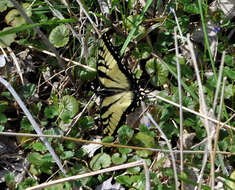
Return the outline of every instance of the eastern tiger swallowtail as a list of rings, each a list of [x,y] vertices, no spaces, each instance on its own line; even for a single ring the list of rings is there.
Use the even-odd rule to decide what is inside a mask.
[[[126,118],[126,114],[130,113],[136,108],[139,101],[139,89],[136,78],[132,74],[127,67],[123,64],[122,59],[117,51],[113,46],[106,33],[105,33],[100,41],[98,52],[97,73],[97,77],[99,81],[100,89],[97,94],[100,96],[100,116],[103,127],[105,127],[104,132],[106,134],[112,135],[115,130],[122,125]]]

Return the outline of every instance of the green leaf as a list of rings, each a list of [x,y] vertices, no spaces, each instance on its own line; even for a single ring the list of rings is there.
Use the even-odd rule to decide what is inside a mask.
[[[2,124],[7,122],[7,118],[6,115],[0,112],[0,123],[2,123]]]
[[[1,0],[0,3],[0,12],[5,12],[3,11],[7,10],[7,7],[14,7],[14,6],[11,2],[10,0]]]
[[[225,68],[224,66],[224,75],[233,80],[235,80],[235,71],[226,66]]]
[[[0,125],[0,132],[3,132],[5,128],[3,125]]]
[[[128,168],[127,171],[128,174],[138,174],[140,171],[141,170],[140,167],[131,167],[133,168]]]
[[[122,47],[120,54],[121,55],[123,55],[124,52],[129,43],[130,43],[131,39],[133,39],[133,37],[135,33],[138,28],[138,26],[142,23],[144,16],[146,12],[150,6],[153,0],[147,0],[146,4],[145,5],[145,6],[141,12],[141,15],[136,18],[138,19],[136,19],[134,24],[133,22],[133,27],[132,27],[130,32],[125,42]]]
[[[31,83],[29,83],[25,85],[22,87],[23,94],[24,96],[24,98],[28,98],[32,96],[35,91],[36,87],[36,85]]]
[[[226,180],[226,183],[228,185],[228,187],[230,187],[231,188],[231,190],[234,190],[235,189],[235,171],[233,171],[230,176],[229,179]],[[231,179],[230,181],[229,179]],[[232,181],[232,180],[234,180]]]
[[[93,127],[95,123],[93,118],[89,116],[84,116],[86,117],[82,117],[78,122],[79,125],[84,129],[89,129]]]
[[[37,179],[31,178],[26,178],[25,180],[18,185],[18,190],[25,190],[26,188],[34,186],[38,184],[36,180]]]
[[[123,164],[127,159],[127,158],[126,154],[122,154],[121,158],[119,153],[116,153],[112,155],[112,161],[113,163],[118,165],[119,164]]]
[[[5,175],[5,180],[7,184],[12,183],[10,182],[14,181],[15,178],[14,173],[9,172],[9,173]]]
[[[61,103],[59,106],[59,116],[65,123],[69,122],[68,120],[74,117],[77,113],[79,108],[77,100],[72,96],[68,95],[67,95],[62,98]]]
[[[37,165],[41,165],[43,160],[42,159],[42,155],[38,153],[34,152],[32,153],[31,153],[27,156],[27,160],[32,164]]]
[[[39,176],[42,172],[40,168],[33,164],[31,164],[30,169],[30,173],[31,173],[36,176]]]
[[[14,27],[18,27],[24,24],[26,24],[26,22],[24,18],[17,9],[12,9],[12,10],[8,12],[9,13],[5,16],[5,20],[7,24],[12,26]],[[23,9],[27,15],[28,16],[30,17],[32,14],[31,5],[28,3],[23,3],[22,6]]]
[[[47,106],[44,111],[44,113],[46,117],[52,119],[56,116],[58,116],[58,107],[54,105],[50,105],[52,106]]]
[[[145,146],[143,147],[146,147],[153,148],[155,144],[155,142],[154,137],[153,137],[142,132],[137,133],[134,137],[134,140],[138,142],[138,144],[141,144]]]
[[[139,144],[145,147],[151,148],[154,147],[155,142],[154,137],[148,135],[142,132],[137,133],[134,137],[133,140],[135,144]],[[153,152],[152,151],[144,150],[140,150],[142,151],[137,151],[138,155],[140,156],[147,157],[148,155],[152,155]]]
[[[118,149],[120,153],[124,154],[128,154],[132,152],[132,149],[126,148],[120,148]]]
[[[184,4],[183,3],[184,8],[183,8],[185,12],[192,14],[199,14],[200,12],[199,13],[199,8],[197,3],[194,3],[188,0],[187,0],[183,2]]]
[[[141,16],[137,14],[134,15],[131,15],[127,17],[127,22],[126,23],[128,23],[126,25],[129,30],[133,29],[134,27],[136,27],[136,29],[134,34],[133,37],[135,39],[141,37],[142,35],[144,35],[145,32],[145,28],[144,27],[140,25],[136,27],[135,23],[136,24],[136,22],[138,22],[140,18],[141,19]]]
[[[76,66],[75,68],[74,66],[73,72],[75,76],[76,77],[77,77],[83,81],[87,81],[85,82],[92,81],[96,76],[96,72],[92,71],[89,70],[78,66]],[[92,57],[90,57],[87,62],[87,64],[84,57],[81,61],[82,64],[86,65],[86,64],[90,67],[96,69],[96,58]]]
[[[138,48],[136,52],[135,50],[133,54],[134,54],[136,58],[141,59],[146,59],[150,57],[150,53],[152,50],[150,46],[146,43],[141,43],[137,45],[137,49]]]
[[[126,144],[130,141],[133,136],[134,132],[134,130],[130,127],[126,125],[124,125],[117,130],[119,131],[117,131],[120,143],[125,145]]]
[[[112,143],[114,141],[114,137],[112,136],[107,136],[103,138],[102,141],[104,143]]]
[[[33,144],[33,149],[36,151],[46,151],[47,150],[46,146],[42,143],[41,142],[37,142]]]
[[[49,36],[49,40],[56,48],[63,47],[68,43],[69,39],[69,27],[68,29],[67,25],[63,24],[61,25],[60,25],[54,28],[51,32]]]
[[[13,34],[19,32],[29,29],[33,29],[32,28],[41,26],[46,25],[44,26],[50,25],[64,23],[72,23],[76,21],[73,19],[64,19],[58,20],[60,19],[53,19],[55,20],[50,20],[45,22],[33,24],[22,25],[18,27],[9,27],[7,28],[11,28],[4,31],[0,32],[0,37],[5,36],[9,34]]]
[[[65,143],[65,147],[69,149],[74,150],[76,149],[77,145],[75,142],[71,141],[66,141]]]
[[[138,150],[136,151],[137,155],[138,155],[143,158],[146,158],[150,155],[152,154],[148,154],[151,152],[144,150]]]
[[[111,159],[109,155],[105,153],[100,153],[96,155],[95,155],[90,162],[90,166],[92,169],[93,170],[100,170],[98,169],[109,167],[111,164]]]
[[[116,178],[119,183],[124,185],[128,187],[131,187],[132,182],[133,183],[128,175],[120,175],[122,176],[117,176],[117,178]]]
[[[0,99],[0,112],[4,112],[8,107],[8,102],[6,101],[1,101]]]
[[[70,151],[64,151],[62,155],[60,156],[62,160],[66,160],[72,158],[74,156],[74,152]]]
[[[79,158],[83,158],[87,153],[85,150],[81,149],[77,149],[76,151],[75,149],[75,157]]]
[[[235,91],[234,84],[230,84],[226,86],[225,89],[224,98],[227,99],[231,98],[235,93]]]
[[[168,69],[155,58],[151,58],[153,59],[148,60],[146,64],[145,68],[148,74],[150,75],[151,79],[151,84],[155,86],[159,86],[163,85],[167,82],[168,78],[167,78],[169,73]]]
[[[234,67],[234,60],[232,56],[230,55],[226,55],[225,57],[225,61],[224,59],[226,65],[233,67]]]
[[[20,124],[21,125],[21,129],[22,129],[27,132],[28,131],[34,131],[34,129],[31,124],[27,118],[28,117],[23,117]]]
[[[15,33],[11,33],[13,34],[8,34],[4,36],[0,37],[0,45],[4,48],[5,48],[11,45],[11,43],[12,43],[14,42],[16,37],[17,37]],[[12,27],[5,27],[1,32],[7,31],[7,30],[11,28]]]

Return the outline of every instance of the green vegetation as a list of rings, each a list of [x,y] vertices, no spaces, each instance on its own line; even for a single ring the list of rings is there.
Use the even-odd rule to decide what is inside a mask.
[[[199,151],[188,154],[184,152],[184,173],[180,174],[180,153],[174,153],[179,183],[184,182],[184,186],[199,186],[197,180],[203,164],[206,164],[202,181],[202,189],[211,189],[210,179],[214,182],[216,186],[220,181],[225,189],[231,189],[235,187],[234,175],[235,167],[235,121],[233,117],[235,113],[235,93],[234,34],[230,37],[230,33],[234,28],[234,22],[219,9],[212,10],[206,1],[199,0],[194,2],[187,0],[170,1],[166,5],[160,1],[147,0],[145,4],[132,0],[128,1],[112,0],[109,6],[100,4],[95,0],[75,1],[52,1],[26,0],[19,1],[26,14],[34,23],[29,24],[10,0],[0,0],[0,46],[4,49],[9,61],[6,65],[0,68],[0,76],[9,82],[21,98],[45,135],[57,135],[47,138],[63,165],[66,175],[60,170],[45,144],[37,137],[16,136],[12,137],[29,164],[28,171],[18,184],[12,169],[5,176],[5,187],[11,189],[25,189],[45,182],[71,176],[84,174],[114,166],[144,160],[149,168],[149,180],[151,184],[151,189],[157,190],[164,189],[176,189],[174,171],[169,151],[162,152],[158,149],[169,150],[164,138],[157,128],[146,115],[146,111],[150,113],[167,138],[174,150],[180,150],[180,132],[183,133],[184,140],[183,145],[185,150]],[[136,122],[129,122],[121,127],[111,136],[105,136],[99,119],[99,100],[93,96],[97,91],[98,83],[95,70],[100,36],[107,29],[113,30],[111,41],[125,61],[123,61],[136,77],[141,88],[147,93],[143,100],[147,108],[135,111],[130,120]],[[206,142],[198,146],[190,148],[207,138],[207,131],[205,127],[205,119],[184,109],[182,122],[184,130],[180,131],[181,120],[178,107],[157,97],[161,97],[178,104],[180,100],[177,76],[177,57],[181,68],[182,106],[198,112],[202,107],[198,81],[186,37],[188,33],[193,43],[208,112],[213,109],[211,117],[227,124],[216,133],[217,123],[209,121],[210,130],[214,132],[212,144],[219,151],[228,152],[233,154],[221,154],[217,153],[214,162],[209,154],[207,163],[203,163],[203,159]],[[94,189],[112,177],[115,183],[108,186],[120,184],[127,189],[143,190],[146,186],[146,172],[142,164],[131,167],[82,178],[45,188],[57,190],[61,189],[68,190],[72,189],[76,186],[85,189]],[[37,134],[26,115],[22,111],[14,98],[4,86],[0,84],[0,132],[8,132]],[[177,56],[175,51],[174,30],[176,26],[180,54]],[[70,140],[62,137],[70,137],[82,140],[94,141],[104,143],[103,145]],[[224,50],[225,52],[221,83],[218,87],[220,67]],[[44,34],[51,46],[36,32],[36,27]],[[12,52],[17,58],[18,63],[13,62]],[[217,100],[214,101],[217,87],[219,91]],[[56,57],[56,54],[61,56],[61,64]],[[0,171],[4,169],[0,160]],[[210,174],[214,170],[215,180]],[[104,10],[109,7],[108,15]],[[224,78],[224,94],[222,91]],[[121,146],[113,146],[109,144],[117,144]],[[144,123],[140,118],[146,119]],[[78,2],[82,4],[82,9]]]

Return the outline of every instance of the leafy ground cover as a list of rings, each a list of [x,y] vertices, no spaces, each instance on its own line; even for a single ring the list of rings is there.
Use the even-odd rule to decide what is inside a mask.
[[[1,48],[0,63],[0,107],[0,182],[3,189],[32,189],[35,185],[44,184],[43,189],[111,189],[220,189],[235,189],[235,138],[234,134],[235,96],[234,81],[235,77],[234,50],[234,2],[198,1],[179,0],[166,2],[151,0],[145,1],[124,1],[114,0],[108,3],[104,1],[52,1],[26,0],[18,2],[14,0],[0,0],[0,44]],[[135,112],[128,115],[127,124],[122,126],[111,136],[103,135],[103,128],[99,120],[99,99],[95,95],[98,85],[96,77],[96,63],[100,35],[108,29],[113,31],[110,40],[123,58],[145,92],[149,92]],[[63,179],[56,184],[49,184],[58,179]],[[25,109],[22,103],[28,108],[29,114]],[[32,125],[35,120],[38,126]]]

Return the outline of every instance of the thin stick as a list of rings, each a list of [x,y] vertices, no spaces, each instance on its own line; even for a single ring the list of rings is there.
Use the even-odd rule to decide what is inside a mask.
[[[83,143],[96,144],[102,145],[108,147],[126,148],[138,150],[146,150],[156,152],[161,152],[168,153],[171,151],[164,149],[159,149],[142,147],[134,146],[130,146],[118,144],[106,143],[99,142],[87,140],[77,138],[69,137],[58,135],[42,135],[34,134],[22,133],[4,132],[0,132],[0,135],[9,136],[18,136],[33,137],[37,137],[35,138],[41,137],[54,138],[58,138],[63,140],[67,140],[75,142]],[[204,154],[204,151],[202,151],[184,150],[183,153],[186,154]],[[216,154],[220,154],[229,155],[227,156],[235,155],[235,153],[219,151],[216,151]],[[173,153],[180,153],[180,150],[173,150]]]
[[[176,58],[177,68],[178,89],[179,97],[179,102],[180,108],[179,106],[180,123],[180,156],[180,166],[181,176],[183,176],[184,169],[183,154],[183,117],[182,100],[182,96],[181,79],[181,70],[179,60],[179,55],[178,46],[177,35],[176,26],[174,29],[175,47]],[[185,189],[184,188],[184,183],[181,179],[181,190]]]
[[[60,58],[68,62],[70,62],[74,64],[84,68],[88,70],[96,72],[95,71],[97,70],[93,68],[86,65],[84,65],[80,63],[67,58],[65,58],[61,56],[60,57]],[[43,53],[44,53],[51,56],[55,57],[57,56],[53,53],[45,50],[40,51],[42,50],[39,50],[36,48],[32,46],[28,46],[29,48],[37,50],[42,52]]]
[[[82,3],[78,0],[76,0],[80,7],[82,11],[83,11],[90,22],[92,26],[95,30],[96,32],[99,36],[100,38],[101,35],[95,24],[91,18],[90,17],[85,8],[84,8]]]
[[[61,60],[58,52],[55,48],[50,42],[48,39],[43,33],[40,29],[39,27],[35,27],[33,28],[36,33],[40,36],[43,41],[51,50],[56,56],[57,61],[58,59],[59,66],[63,68],[64,66],[64,64],[62,60]],[[26,21],[30,24],[34,24],[34,22],[30,19],[32,18],[29,18],[20,5],[16,0],[10,0],[16,8],[22,15]]]
[[[227,122],[226,123],[220,122],[215,119],[203,114],[196,111],[190,109],[186,107],[182,106],[182,109],[189,112],[204,118],[214,122],[218,124],[219,122],[221,126],[222,127],[220,128],[225,127],[234,131],[235,131],[235,128],[231,126],[226,124]],[[177,107],[180,107],[180,105],[174,102],[162,97],[157,95],[151,94],[153,96],[163,101],[173,105]]]
[[[7,81],[0,77],[0,81],[9,91],[15,99],[25,114],[32,125],[34,129],[37,133],[39,135],[43,135],[42,131],[41,130],[31,114],[23,102],[15,91],[12,87]],[[41,136],[40,138],[45,145],[48,149],[50,153],[60,169],[65,175],[66,173],[66,172],[63,167],[62,164],[50,144],[45,137]]]
[[[152,117],[147,111],[146,115],[147,113],[147,116],[156,127],[160,133],[162,137],[165,141],[170,152],[170,156],[171,156],[172,163],[174,174],[175,185],[175,189],[177,190],[179,189],[178,186],[178,177],[176,167],[175,157],[174,156],[171,145],[169,141],[164,133]]]
[[[21,69],[17,60],[17,58],[15,54],[10,47],[7,47],[7,49],[10,53],[11,58],[12,57],[14,65],[15,63],[16,68],[21,80],[23,86],[24,84],[23,74],[21,70]]]
[[[150,190],[151,189],[150,180],[149,170],[147,164],[145,160],[142,160],[143,162],[144,169],[146,181],[145,190]]]
[[[65,178],[64,178],[57,180],[46,183],[41,184],[36,186],[27,188],[26,190],[35,190],[47,187],[58,184],[71,181],[77,180],[83,178],[92,176],[100,174],[114,171],[118,170],[125,169],[138,166],[144,166],[144,164],[143,160],[139,160],[141,161],[138,161],[126,164],[121,165],[108,168],[100,170],[87,173],[79,175],[72,176]],[[149,190],[151,189],[146,189],[145,187],[145,190]],[[147,185],[146,186],[147,188]]]
[[[187,38],[187,42],[189,46],[189,51],[190,49],[191,56],[195,71],[198,83],[199,91],[199,95],[200,109],[203,114],[204,115],[208,115],[208,111],[207,106],[205,101],[205,97],[203,91],[202,83],[201,80],[197,63],[195,54],[193,48],[193,46],[190,40],[190,36],[188,33]],[[205,148],[205,152],[201,170],[200,174],[198,178],[198,182],[199,184],[198,189],[202,188],[201,187],[202,182],[202,178],[207,159],[208,153],[208,151],[212,152],[212,144],[211,131],[209,127],[209,123],[207,118],[206,118],[203,123],[205,128],[207,132],[207,145]],[[212,161],[213,157],[211,153],[210,156],[210,157]],[[210,169],[213,170],[213,168]]]
[[[218,142],[220,130],[220,124],[218,123],[216,128],[215,139],[213,153],[213,158],[214,162],[211,163],[211,168],[212,166],[213,168],[215,163],[216,153]],[[224,94],[225,89],[226,77],[224,77],[223,82],[223,84],[221,92],[222,92],[220,102],[220,106],[219,113],[217,119],[220,121],[222,113],[223,108]],[[211,179],[212,186],[214,189],[214,179]]]
[[[221,62],[219,73],[217,84],[214,98],[213,107],[213,113],[217,112],[216,111],[216,108],[218,96],[220,88],[220,87],[222,76],[224,66],[225,52],[224,50],[223,52]]]

